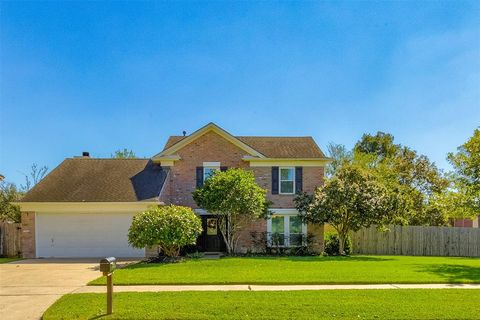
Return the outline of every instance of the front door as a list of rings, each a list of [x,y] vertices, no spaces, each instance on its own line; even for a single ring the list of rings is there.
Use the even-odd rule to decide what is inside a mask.
[[[200,251],[209,252],[223,252],[225,249],[225,245],[220,229],[218,219],[215,215],[204,215],[201,216],[202,222],[202,226],[203,230],[201,235],[197,241],[197,245]]]

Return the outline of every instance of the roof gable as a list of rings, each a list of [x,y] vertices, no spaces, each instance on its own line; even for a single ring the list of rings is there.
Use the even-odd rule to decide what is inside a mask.
[[[297,137],[281,137],[259,136],[235,136],[235,138],[262,154],[264,158],[287,159],[327,159],[325,155],[315,142],[313,138],[309,136]],[[170,136],[165,145],[164,150],[159,155],[170,149],[189,137],[190,136]]]
[[[176,152],[205,134],[209,132],[214,132],[241,149],[247,152],[249,155],[260,158],[267,158],[262,153],[255,149],[250,146],[213,123],[210,123],[196,131],[190,135],[177,140],[170,140],[170,145],[167,144],[164,150],[153,157],[152,158],[153,161],[156,161],[166,157],[174,156]]]

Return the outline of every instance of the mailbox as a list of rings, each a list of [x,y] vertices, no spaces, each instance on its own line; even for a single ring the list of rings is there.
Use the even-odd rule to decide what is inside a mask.
[[[108,275],[112,273],[116,268],[116,258],[114,257],[106,257],[108,258],[101,259],[100,262],[100,271],[103,272],[104,275]]]
[[[102,275],[107,276],[107,314],[110,314],[109,315],[113,313],[113,282],[112,275],[114,271],[116,268],[116,258],[114,257],[106,257],[108,258],[101,259],[100,262],[100,271],[104,274]]]

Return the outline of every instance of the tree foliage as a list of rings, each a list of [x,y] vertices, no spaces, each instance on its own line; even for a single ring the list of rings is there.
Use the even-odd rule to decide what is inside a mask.
[[[440,207],[434,202],[447,190],[449,182],[441,170],[424,155],[420,155],[415,151],[405,146],[394,143],[394,137],[390,134],[379,132],[375,135],[364,134],[354,148],[354,161],[373,171],[388,190],[398,197],[397,201],[402,202],[403,206],[398,207],[396,223],[415,225],[445,225],[448,221],[448,215],[446,211],[439,212]]]
[[[266,191],[257,185],[253,173],[250,171],[239,169],[228,169],[227,171],[221,172],[217,172],[207,179],[202,187],[196,189],[192,195],[198,206],[217,216],[219,220],[219,227],[225,242],[228,253],[236,253],[237,249],[237,243],[240,235],[240,231],[248,225],[254,218],[258,218],[265,214],[267,203],[266,196]]]
[[[111,158],[116,158],[125,159],[132,158],[136,158],[136,156],[134,152],[133,151],[126,148],[122,149],[120,149],[115,151],[115,153],[111,155]]]
[[[399,150],[400,146],[393,143],[394,139],[393,135],[379,131],[376,135],[364,134],[360,140],[356,144],[353,151],[369,154],[373,154],[380,160],[387,158],[391,158],[395,156]]]
[[[330,142],[327,147],[328,152],[329,156],[332,160],[326,167],[326,173],[327,177],[333,176],[339,167],[346,161],[352,161],[353,153],[346,148],[345,145],[337,144]]]
[[[449,153],[447,158],[454,168],[454,171],[452,175],[453,181],[454,198],[457,202],[459,209],[457,213],[460,217],[480,215],[480,130],[475,128],[473,135],[464,144],[457,148],[457,153]]]
[[[202,231],[201,219],[196,215],[192,209],[187,207],[170,205],[171,206],[153,206],[143,212],[136,214],[134,217],[128,233],[128,240],[131,245],[136,248],[143,248],[158,245],[163,253],[169,257],[176,257],[180,254],[180,249],[185,246],[195,244],[197,238]]]
[[[12,202],[19,201],[23,194],[17,188],[14,183],[9,183],[5,181],[0,181],[0,221],[7,221],[11,222],[20,223],[21,221],[21,215],[20,208],[16,205],[12,204]]]
[[[339,238],[340,253],[343,254],[346,240],[349,232],[358,230],[363,227],[368,227],[373,224],[382,225],[388,223],[393,219],[393,215],[396,210],[397,201],[372,173],[358,165],[345,163],[339,168],[333,177],[327,180],[324,185],[316,189],[313,195],[309,195],[304,193],[295,198],[296,207],[303,219],[311,223],[318,224],[323,224],[328,223],[337,231]]]

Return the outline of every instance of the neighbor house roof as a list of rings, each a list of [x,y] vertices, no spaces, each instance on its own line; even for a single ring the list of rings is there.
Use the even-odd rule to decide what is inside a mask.
[[[269,158],[325,158],[325,156],[313,139],[314,138],[308,136],[304,137],[277,137],[255,136],[234,136],[236,138],[262,154]],[[169,148],[188,136],[170,136],[164,148],[164,150]]]
[[[153,200],[157,199],[167,175],[168,169],[155,165],[148,159],[115,159],[81,158],[70,158],[65,160],[26,194],[20,202],[129,202]]]

